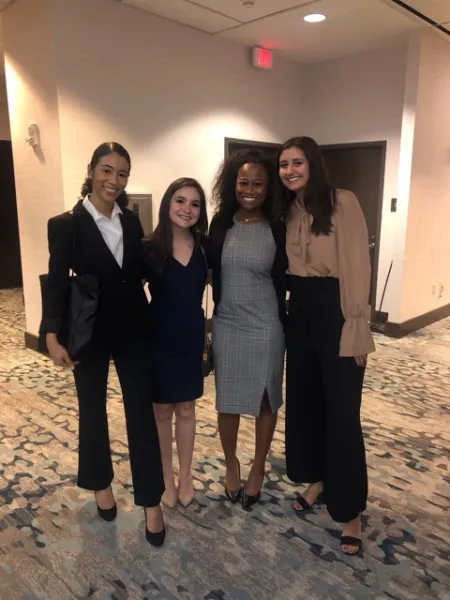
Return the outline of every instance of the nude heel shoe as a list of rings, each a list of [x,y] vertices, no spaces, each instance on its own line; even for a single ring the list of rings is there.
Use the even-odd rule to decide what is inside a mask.
[[[192,490],[184,494],[182,494],[178,493],[178,500],[181,505],[185,508],[186,508],[191,504],[195,497],[195,491],[193,488]]]
[[[169,508],[174,508],[176,505],[178,500],[176,490],[174,493],[170,493],[166,490],[165,490],[161,498],[161,503],[165,506]]]

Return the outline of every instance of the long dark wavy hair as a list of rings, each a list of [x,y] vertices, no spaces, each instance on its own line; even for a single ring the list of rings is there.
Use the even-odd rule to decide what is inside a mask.
[[[129,170],[131,170],[131,159],[127,150],[120,144],[116,142],[104,142],[95,149],[89,164],[90,170],[92,173],[100,160],[102,158],[110,154],[115,153],[124,158],[129,163]],[[88,172],[88,174],[83,183],[80,194],[81,198],[85,198],[87,195],[92,193],[92,179]],[[123,211],[128,205],[128,196],[124,190],[115,201]]]
[[[306,136],[289,138],[280,148],[277,156],[279,165],[281,155],[283,151],[295,147],[303,152],[309,164],[309,178],[304,190],[303,200],[306,211],[312,216],[311,232],[316,235],[322,234],[329,235],[332,230],[332,218],[336,205],[336,190],[330,184],[327,170],[321,149],[315,140]],[[292,201],[295,200],[296,194],[283,186],[282,198],[284,218],[287,219]]]
[[[256,149],[250,149],[240,150],[232,154],[223,161],[216,176],[212,193],[212,199],[216,207],[215,216],[223,227],[230,227],[233,222],[233,217],[240,206],[236,197],[236,183],[239,171],[244,164],[256,164],[261,165],[267,174],[268,181],[267,194],[261,209],[263,215],[271,225],[281,218],[280,186],[276,172],[276,165],[273,159]]]
[[[200,246],[201,237],[207,233],[208,227],[208,223],[205,192],[200,184],[196,179],[188,177],[182,177],[172,182],[167,189],[162,198],[159,211],[158,223],[153,233],[145,239],[152,241],[155,262],[162,267],[166,260],[173,256],[173,238],[172,223],[170,217],[170,206],[172,198],[176,192],[185,187],[193,188],[197,190],[200,198],[200,215],[196,224],[190,228],[194,238],[195,247]]]

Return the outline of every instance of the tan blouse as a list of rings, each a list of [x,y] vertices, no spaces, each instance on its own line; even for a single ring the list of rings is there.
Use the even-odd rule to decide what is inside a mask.
[[[340,345],[340,356],[347,357],[359,356],[373,352],[375,348],[368,320],[368,303],[371,273],[367,224],[358,200],[352,192],[345,190],[337,190],[337,203],[336,210],[332,218],[332,230],[330,235],[315,235],[310,232],[312,218],[299,202],[293,202],[287,224],[287,251],[289,263],[289,272],[294,275],[303,276],[333,277],[339,279],[341,308],[345,321],[342,331]]]

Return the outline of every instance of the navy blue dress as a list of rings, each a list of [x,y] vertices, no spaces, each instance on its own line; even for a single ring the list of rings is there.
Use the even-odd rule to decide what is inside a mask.
[[[168,404],[195,400],[203,395],[203,375],[202,358],[204,347],[205,318],[202,303],[207,275],[207,268],[204,256],[200,248],[195,248],[188,264],[184,266],[174,258],[167,259],[162,267],[156,264],[154,257],[154,250],[151,240],[143,243],[144,273],[149,285],[151,300],[149,304],[149,313],[152,383],[152,401],[156,403]]]

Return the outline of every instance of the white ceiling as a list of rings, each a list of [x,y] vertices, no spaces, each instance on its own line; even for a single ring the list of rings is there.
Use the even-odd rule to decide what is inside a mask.
[[[428,26],[425,22],[396,5],[394,0],[253,0],[254,6],[244,6],[244,0],[114,0],[122,3],[203,31],[214,36],[248,46],[258,45],[275,50],[281,55],[300,62],[315,62],[381,47],[403,37],[416,28]],[[403,0],[410,6],[450,30],[450,0]],[[323,23],[309,24],[303,21],[303,16],[313,12],[322,12],[328,17]],[[12,0],[0,0],[0,11],[4,9]],[[0,28],[0,55],[2,51],[1,26]],[[4,69],[0,60],[0,72]]]
[[[254,6],[244,6],[243,0],[118,0],[125,4],[198,29],[215,36],[249,46],[258,45],[278,51],[283,56],[302,62],[316,62],[338,56],[343,56],[381,47],[403,37],[416,28],[428,26],[425,22],[404,10],[390,0],[254,0]],[[450,0],[405,0],[408,4],[439,23],[450,22]],[[313,12],[322,12],[328,17],[325,22],[317,24],[308,24],[303,21],[303,16]]]

